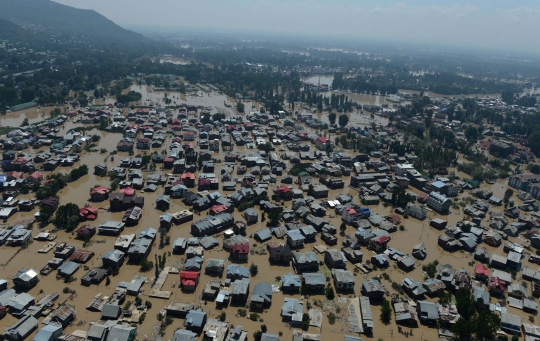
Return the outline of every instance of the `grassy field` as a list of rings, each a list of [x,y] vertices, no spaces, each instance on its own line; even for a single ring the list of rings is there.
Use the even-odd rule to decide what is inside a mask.
[[[18,128],[13,127],[0,127],[0,135],[2,135],[6,134],[11,131]]]

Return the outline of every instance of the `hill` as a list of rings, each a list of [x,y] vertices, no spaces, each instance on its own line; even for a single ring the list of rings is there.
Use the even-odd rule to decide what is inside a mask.
[[[30,25],[54,32],[85,36],[94,40],[135,44],[150,42],[149,39],[138,33],[124,29],[100,14],[92,10],[84,10],[71,7],[48,0],[0,0],[0,19],[4,19],[21,26],[26,26]],[[17,29],[12,27],[9,29],[14,31]]]
[[[4,19],[0,19],[0,27],[3,29],[0,29],[0,40],[4,39],[12,41],[25,41],[29,39],[34,35],[32,33],[13,23]]]

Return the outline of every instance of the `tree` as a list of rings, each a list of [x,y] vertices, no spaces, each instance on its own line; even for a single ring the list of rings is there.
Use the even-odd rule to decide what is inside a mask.
[[[528,140],[528,144],[530,148],[530,150],[538,156],[539,154],[540,156],[540,130],[536,130],[531,134],[529,135]]]
[[[474,299],[471,293],[468,289],[462,288],[457,291],[456,297],[456,307],[458,311],[462,318],[466,320],[470,320],[474,315],[476,310],[475,305]]]
[[[134,91],[130,91],[126,94],[122,94],[120,93],[116,94],[116,98],[117,102],[125,104],[130,104],[128,103],[133,102],[140,101],[142,98],[142,94],[138,92]]]
[[[341,127],[345,127],[348,123],[349,122],[349,118],[348,115],[344,114],[343,114],[339,116],[339,121],[338,119],[339,124]]]
[[[333,112],[331,112],[328,117],[329,119],[329,121],[331,125],[335,124],[336,120],[336,116],[338,116]]]
[[[61,115],[61,110],[58,108],[54,108],[54,109],[50,111],[50,115],[51,117],[55,117]]]
[[[505,191],[504,196],[503,200],[505,202],[503,203],[508,203],[510,198],[511,198],[514,193],[515,192],[511,189],[509,188]]]
[[[335,297],[335,293],[333,287],[330,285],[328,285],[325,290],[325,295],[328,300],[333,300]]]
[[[253,339],[256,341],[260,341],[262,337],[263,332],[260,330],[259,330],[253,333]]]
[[[268,215],[269,220],[268,226],[277,226],[283,211],[283,207],[278,208],[280,209],[275,209],[271,211]]]
[[[345,232],[346,228],[346,225],[343,221],[340,226],[340,230],[341,232]]]
[[[479,134],[477,128],[471,125],[470,125],[466,128],[465,133],[465,135],[467,139],[475,142]]]
[[[224,322],[226,319],[226,312],[224,311],[222,311],[219,318],[220,320],[220,321]]]
[[[391,320],[392,316],[392,309],[388,300],[384,299],[383,300],[381,303],[381,310],[380,317],[381,321],[385,324],[389,324]]]
[[[494,313],[489,310],[485,310],[480,313],[477,318],[475,322],[476,326],[476,335],[478,339],[484,339],[491,340],[494,338],[495,334],[499,327],[501,322],[500,316]]]
[[[243,113],[244,111],[244,105],[243,103],[239,101],[236,106],[236,108],[238,112]]]
[[[82,177],[83,176],[87,175],[89,170],[87,165],[85,164],[81,165],[81,166],[71,170],[70,175],[70,179],[71,181],[75,181]]]
[[[56,214],[52,222],[57,228],[66,230],[66,232],[70,232],[74,230],[77,226],[79,222],[79,208],[76,204],[72,203],[67,203],[69,204],[59,206],[56,212]]]
[[[332,312],[330,312],[327,316],[329,324],[332,325],[334,325],[336,321],[336,315]]]
[[[25,103],[28,102],[34,101],[35,97],[35,90],[32,88],[26,88],[21,91],[21,102]]]
[[[305,313],[304,312],[302,320],[301,327],[303,330],[307,330],[309,329],[309,325],[310,319],[309,314]]]
[[[202,117],[201,121],[203,124],[208,124],[212,122],[212,118],[210,114],[210,113],[207,112],[203,114],[203,119]]]
[[[471,335],[474,333],[475,329],[473,322],[469,320],[462,317],[452,326],[451,331],[456,335],[457,335],[460,340],[466,340],[471,339]]]
[[[513,104],[514,100],[514,93],[511,91],[503,91],[501,94],[501,98],[503,102],[507,103],[509,105]]]
[[[146,260],[148,259],[142,259],[140,263],[140,271],[143,272],[147,272],[150,270],[154,267],[154,263],[151,261]]]
[[[438,303],[443,304],[450,304],[452,300],[452,294],[442,291],[439,295],[439,298]]]
[[[28,118],[24,118],[24,119],[20,126],[22,127],[27,126],[29,125],[29,121]]]
[[[50,207],[48,206],[42,206],[40,210],[39,221],[43,224],[41,225],[46,226],[49,222],[52,216],[52,211]]]
[[[256,276],[258,273],[258,266],[256,264],[252,263],[250,266],[250,272],[251,276]]]

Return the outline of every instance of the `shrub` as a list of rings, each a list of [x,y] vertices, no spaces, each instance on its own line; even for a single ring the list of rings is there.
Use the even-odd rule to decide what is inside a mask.
[[[384,299],[383,300],[381,304],[381,312],[380,317],[381,321],[385,324],[389,324],[391,320],[392,316],[392,309],[388,300]]]
[[[336,321],[336,315],[332,312],[330,312],[327,316],[329,324],[332,325],[334,325]]]
[[[147,272],[151,270],[154,266],[153,262],[151,261],[146,260],[148,259],[142,259],[140,263],[140,271],[143,272]]]
[[[256,264],[252,263],[250,266],[250,272],[251,276],[256,276],[258,273],[258,266]]]

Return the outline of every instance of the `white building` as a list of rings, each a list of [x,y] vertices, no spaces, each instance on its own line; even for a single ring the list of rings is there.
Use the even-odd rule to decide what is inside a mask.
[[[345,207],[347,208],[343,209],[342,216],[343,221],[344,221],[349,224],[350,224],[359,218],[359,216],[357,212],[354,208],[350,207]]]
[[[427,202],[428,207],[429,207],[438,212],[447,212],[449,209],[451,205],[451,199],[446,196],[446,195],[435,192],[431,192],[429,195]]]
[[[397,164],[395,167],[395,175],[397,176],[406,177],[408,171],[415,171],[413,164],[405,163],[403,164]]]

